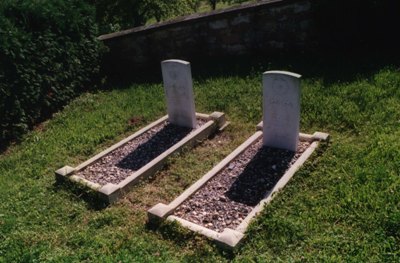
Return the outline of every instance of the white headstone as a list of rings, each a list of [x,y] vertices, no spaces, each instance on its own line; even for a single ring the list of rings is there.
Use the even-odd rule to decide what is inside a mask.
[[[284,149],[296,152],[299,138],[300,112],[300,75],[294,73],[282,71],[268,71],[263,74],[263,145],[271,147]]]
[[[192,128],[196,127],[197,123],[195,111],[194,97],[192,79],[190,63],[182,60],[166,60],[161,62],[164,86],[167,102],[168,119],[170,123],[180,126]]]

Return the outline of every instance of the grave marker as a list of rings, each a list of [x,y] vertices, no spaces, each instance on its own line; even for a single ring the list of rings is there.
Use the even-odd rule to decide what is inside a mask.
[[[275,196],[280,191],[284,188],[297,171],[313,153],[321,142],[328,142],[329,134],[316,132],[312,135],[299,133],[300,107],[300,76],[294,73],[278,71],[271,71],[263,73],[263,126],[263,132],[259,130],[255,133],[242,144],[168,205],[160,203],[148,210],[148,221],[159,224],[162,220],[174,221],[186,228],[212,239],[225,248],[233,249],[238,246],[243,239],[250,223]],[[282,154],[266,161],[264,156],[280,151],[270,151],[260,154],[261,138],[266,146],[297,151],[296,157],[291,153]],[[239,202],[241,206],[247,205],[247,212],[239,212],[238,207],[228,206],[220,207],[221,202],[227,203],[232,201]],[[258,179],[265,180],[267,175],[269,184],[261,186]],[[229,218],[238,218],[237,222],[227,221],[225,215],[229,215]],[[231,179],[225,181],[227,173]],[[279,167],[273,168],[278,161]],[[301,146],[297,152],[299,141]],[[218,183],[218,190],[214,187]],[[200,211],[207,211],[206,215]],[[232,171],[231,166],[236,168]],[[253,193],[248,195],[242,193]],[[252,152],[252,157],[248,155]]]
[[[192,128],[196,128],[197,123],[196,118],[194,99],[192,79],[190,63],[182,60],[166,60],[161,63],[164,86],[166,96],[167,104],[168,119],[170,123],[180,126]]]
[[[285,149],[296,152],[299,139],[300,107],[300,75],[294,73],[282,71],[268,71],[263,74],[263,145],[278,148]]]

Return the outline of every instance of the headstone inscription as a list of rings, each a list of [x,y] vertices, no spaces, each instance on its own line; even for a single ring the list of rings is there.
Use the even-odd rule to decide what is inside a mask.
[[[300,109],[300,75],[294,73],[282,71],[268,71],[263,74],[263,145],[271,147],[284,149],[296,152],[299,139]]]
[[[184,127],[196,128],[197,123],[195,109],[193,87],[190,63],[182,60],[166,60],[161,62],[163,80],[167,103],[168,120],[172,124]]]

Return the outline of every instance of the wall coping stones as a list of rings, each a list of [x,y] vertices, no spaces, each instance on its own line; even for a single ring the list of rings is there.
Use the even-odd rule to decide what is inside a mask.
[[[263,0],[259,1],[250,3],[243,3],[237,6],[230,7],[225,9],[215,10],[209,12],[190,14],[192,15],[183,16],[173,19],[154,24],[136,27],[121,31],[102,35],[98,37],[98,40],[103,41],[112,40],[113,38],[117,38],[127,36],[133,34],[142,32],[147,31],[147,32],[160,29],[164,29],[178,24],[182,24],[190,22],[195,21],[206,19],[212,16],[221,15],[231,14],[240,12],[246,9],[254,9],[258,8],[262,6],[275,6],[287,4],[293,2],[297,2],[300,0]]]

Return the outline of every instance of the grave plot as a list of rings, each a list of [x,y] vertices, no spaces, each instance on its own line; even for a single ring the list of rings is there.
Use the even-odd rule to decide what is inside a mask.
[[[148,211],[149,220],[156,222],[165,219],[178,222],[183,226],[202,234],[214,240],[219,244],[229,248],[235,248],[244,236],[247,227],[251,220],[266,204],[270,202],[277,192],[285,186],[299,168],[315,150],[321,141],[328,141],[329,134],[317,132],[312,135],[299,133],[300,107],[300,94],[299,75],[286,72],[273,71],[264,73],[263,80],[263,121],[257,126],[258,131],[204,176],[168,205],[158,204]]]
[[[191,72],[189,62],[177,60],[162,61],[162,69],[164,84],[164,89],[166,94],[168,115],[161,118],[81,164],[76,167],[65,166],[55,172],[56,180],[60,181],[69,180],[83,185],[97,192],[100,198],[109,203],[113,203],[140,180],[156,173],[163,165],[171,155],[185,148],[191,147],[217,131],[225,128],[227,124],[223,113],[215,112],[210,115],[195,112]]]

